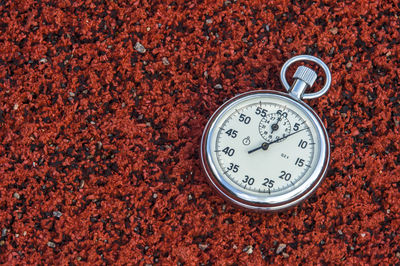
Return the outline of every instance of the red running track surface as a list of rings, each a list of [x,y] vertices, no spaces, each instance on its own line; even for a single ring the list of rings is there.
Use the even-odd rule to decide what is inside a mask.
[[[400,263],[400,154],[399,128],[400,116],[399,76],[400,68],[400,5],[398,1],[338,1],[235,1],[231,0],[214,2],[155,1],[151,4],[146,1],[0,1],[0,262],[7,264],[167,264],[214,264],[221,265],[300,264]],[[327,126],[332,146],[332,159],[327,177],[315,195],[301,205],[283,213],[265,214],[244,212],[227,204],[213,192],[202,173],[199,161],[199,144],[203,128],[211,114],[225,101],[233,96],[250,90],[269,89],[283,91],[279,81],[279,69],[288,58],[300,54],[310,54],[322,58],[330,67],[333,77],[332,87],[326,96],[309,102]]]

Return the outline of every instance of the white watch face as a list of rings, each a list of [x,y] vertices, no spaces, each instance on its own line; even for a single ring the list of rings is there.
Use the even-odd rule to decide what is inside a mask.
[[[320,125],[316,123],[312,113],[297,102],[287,97],[281,95],[264,93],[239,98],[221,110],[211,126],[206,145],[208,161],[218,181],[229,191],[241,199],[256,202],[276,204],[294,198],[312,184],[323,167],[321,157],[326,155],[322,138]]]

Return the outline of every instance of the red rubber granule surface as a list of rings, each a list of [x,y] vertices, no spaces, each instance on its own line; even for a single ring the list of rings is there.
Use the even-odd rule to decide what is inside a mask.
[[[195,3],[188,1],[4,1],[0,0],[0,261],[5,264],[185,264],[248,265],[277,264],[400,264],[400,145],[399,134],[400,112],[399,78],[400,68],[400,5],[398,1],[300,1],[199,1]],[[215,194],[202,173],[199,156],[199,144],[203,128],[211,115],[224,101],[242,92],[261,89],[283,90],[279,80],[279,69],[288,58],[300,54],[319,56],[330,67],[333,79],[328,95],[307,102],[320,116],[327,127],[332,147],[330,169],[324,182],[312,197],[299,206],[282,213],[267,214],[246,212],[232,207]]]

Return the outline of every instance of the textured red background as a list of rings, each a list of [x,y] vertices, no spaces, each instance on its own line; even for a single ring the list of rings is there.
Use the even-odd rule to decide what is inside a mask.
[[[399,197],[400,183],[399,127],[400,117],[399,75],[400,69],[400,5],[398,1],[378,4],[374,1],[311,1],[301,4],[290,1],[228,1],[191,3],[164,1],[158,3],[115,1],[0,1],[0,262],[7,263],[157,263],[217,264],[306,263],[400,263]],[[213,192],[201,171],[199,160],[199,143],[203,128],[213,111],[226,100],[241,92],[260,89],[283,90],[278,77],[281,65],[296,54],[310,54],[322,58],[330,67],[333,77],[332,88],[325,97],[307,102],[317,111],[327,126],[332,146],[332,159],[327,177],[314,196],[299,206],[283,213],[273,214],[246,213],[228,205]],[[137,41],[147,49],[143,54],[134,49]]]

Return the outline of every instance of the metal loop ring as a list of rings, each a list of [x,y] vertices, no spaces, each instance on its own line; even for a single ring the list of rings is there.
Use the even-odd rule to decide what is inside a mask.
[[[291,87],[287,81],[285,75],[287,70],[290,65],[296,62],[301,61],[309,61],[313,62],[317,64],[324,70],[325,74],[325,79],[326,79],[324,87],[319,91],[314,93],[305,93],[302,98],[303,99],[311,99],[320,97],[325,94],[328,90],[331,84],[331,75],[330,71],[328,67],[323,61],[316,57],[309,55],[300,55],[292,58],[285,62],[281,69],[280,76],[281,81],[284,87],[289,91]]]

